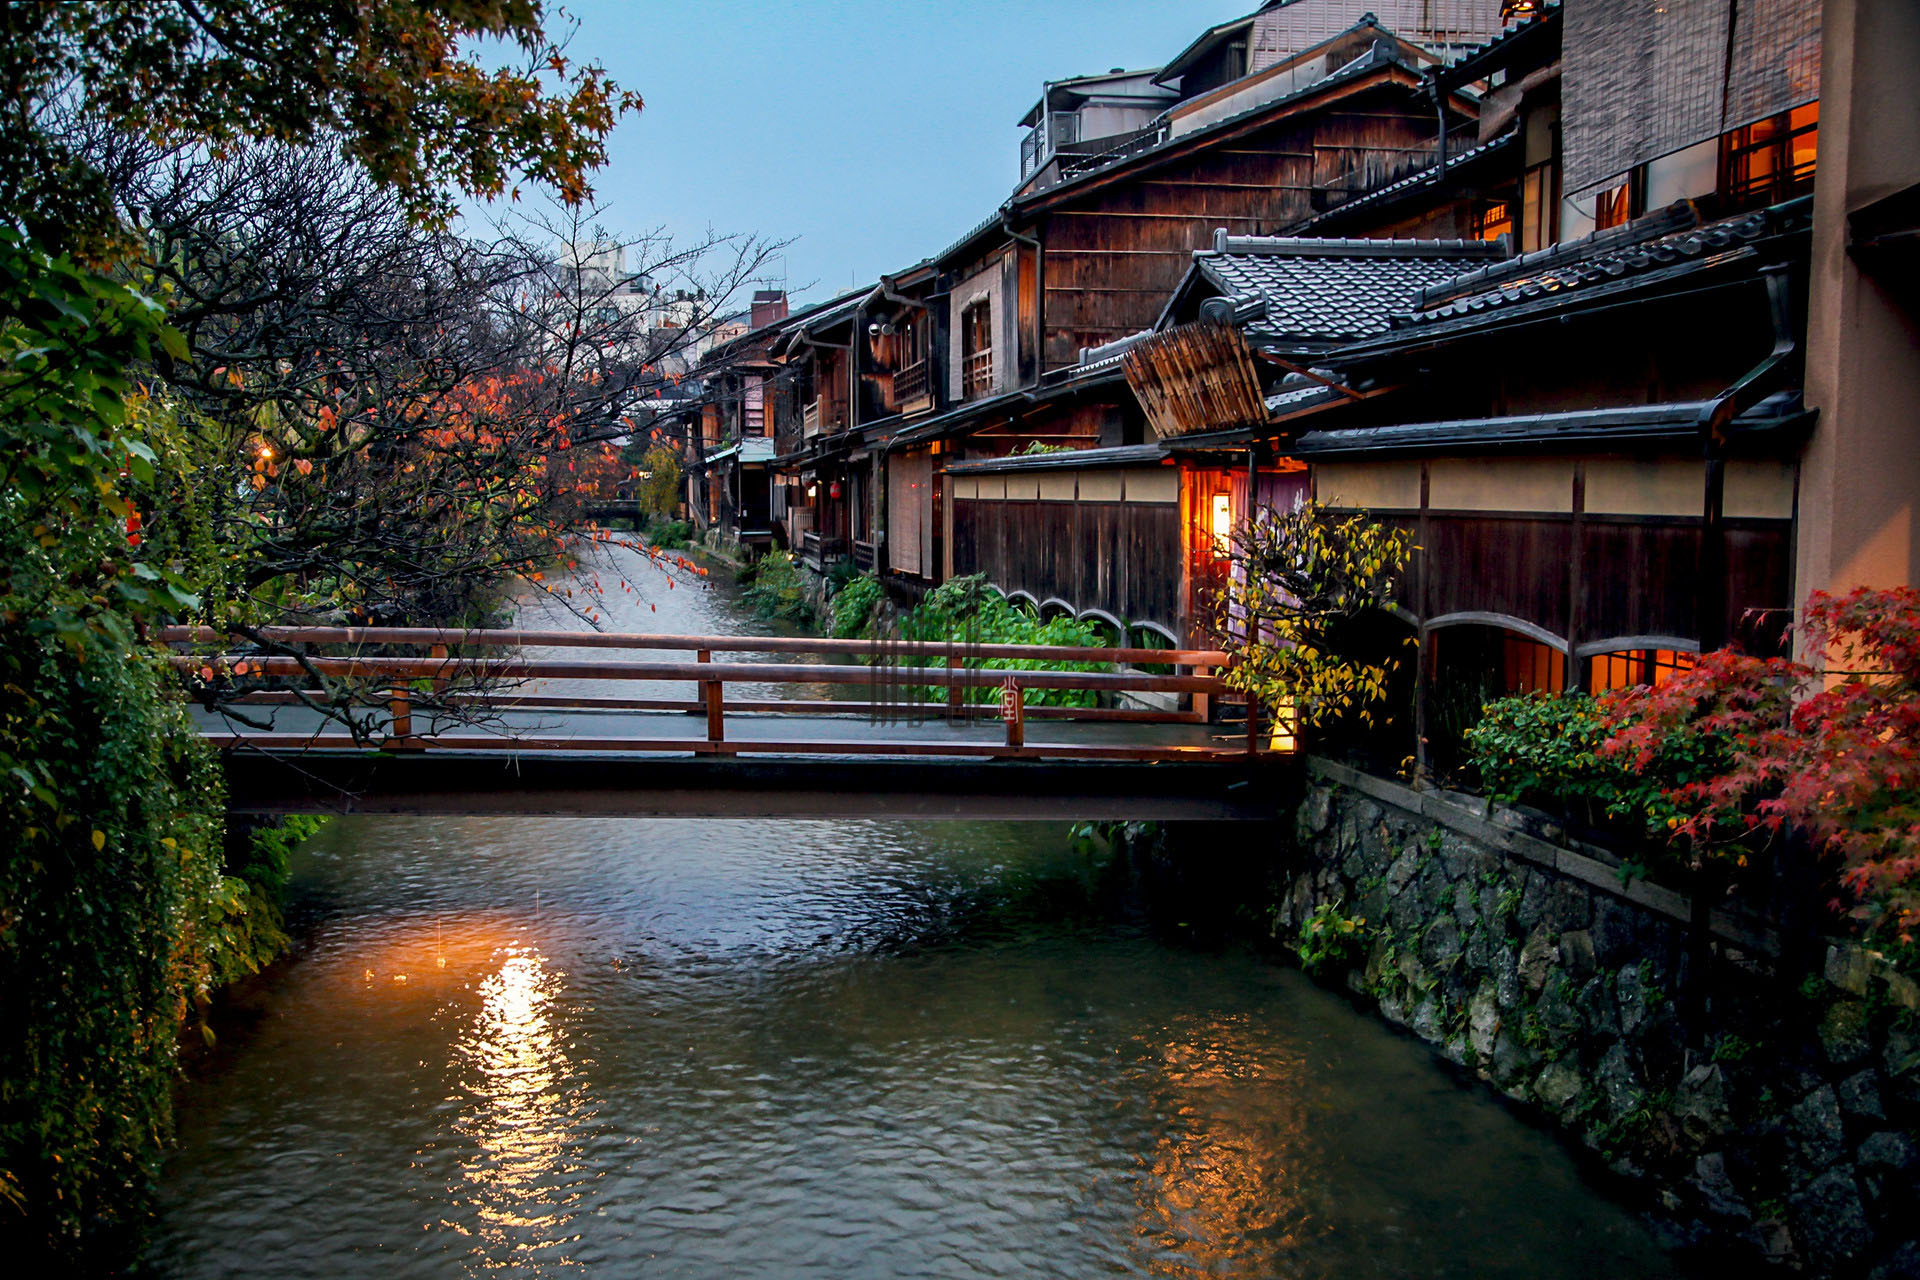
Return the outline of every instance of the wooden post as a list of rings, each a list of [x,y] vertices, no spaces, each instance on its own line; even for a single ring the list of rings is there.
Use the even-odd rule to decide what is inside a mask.
[[[1013,748],[1024,746],[1024,699],[1022,690],[1013,676],[1008,675],[1001,686],[1001,714],[1006,726],[1006,746]]]
[[[962,689],[958,683],[950,679],[946,692],[946,702],[950,715],[957,715],[962,705]],[[950,673],[960,668],[964,662],[950,653],[943,658],[943,664]]]
[[[1247,695],[1247,737],[1246,748],[1249,755],[1258,754],[1261,748],[1259,733],[1259,702],[1258,695],[1250,691]]]
[[[724,729],[722,683],[716,680],[701,681],[701,689],[706,713],[708,741],[714,743],[724,742]],[[702,664],[711,662],[711,650],[697,650],[697,661]]]
[[[1192,710],[1200,718],[1203,723],[1210,719],[1210,695],[1202,692],[1192,694]],[[1212,668],[1205,665],[1195,665],[1192,670],[1193,675],[1204,677],[1212,673]]]
[[[444,661],[448,656],[449,650],[446,644],[435,644],[429,647],[429,656]],[[437,692],[444,692],[449,686],[450,680],[445,677],[436,677],[434,681],[434,687]]]
[[[417,747],[423,744],[414,739],[411,720],[411,700],[409,691],[403,687],[395,687],[389,690],[390,736],[395,745]]]

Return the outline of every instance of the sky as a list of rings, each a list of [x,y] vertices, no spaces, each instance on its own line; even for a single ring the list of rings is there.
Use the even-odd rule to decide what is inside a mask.
[[[718,230],[793,240],[773,269],[801,300],[824,298],[937,253],[998,208],[1018,179],[1019,120],[1038,98],[1043,80],[1164,64],[1207,27],[1252,10],[1256,0],[819,0],[809,3],[721,0],[561,0],[578,24],[568,55],[601,63],[621,86],[643,94],[646,108],[625,118],[609,139],[610,163],[593,179],[603,225],[624,237],[663,228],[679,240]]]

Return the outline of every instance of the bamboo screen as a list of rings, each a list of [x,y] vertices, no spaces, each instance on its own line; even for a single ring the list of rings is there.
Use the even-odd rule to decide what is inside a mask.
[[[1815,99],[1819,91],[1821,0],[1568,0],[1563,37],[1563,191],[1573,197],[1610,184],[1639,165]]]

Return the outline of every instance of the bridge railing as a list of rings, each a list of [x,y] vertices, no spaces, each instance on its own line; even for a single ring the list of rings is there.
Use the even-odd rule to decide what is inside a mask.
[[[501,629],[264,627],[248,634],[248,651],[175,655],[175,666],[225,684],[237,677],[253,686],[223,690],[223,702],[339,706],[338,689],[317,687],[329,680],[361,683],[356,705],[386,708],[378,743],[389,749],[425,750],[430,744],[523,749],[686,751],[730,754],[827,752],[1139,759],[1189,759],[1253,753],[1291,744],[1291,732],[1263,742],[1257,715],[1232,747],[1025,742],[1025,720],[1205,724],[1213,701],[1230,691],[1216,672],[1230,661],[1222,651],[993,644],[958,644],[766,636],[678,635]],[[1001,719],[1005,743],[727,738],[728,712],[909,718]],[[705,716],[705,734],[696,738],[612,738],[415,730],[416,708],[469,729],[460,713],[544,709],[589,711],[670,711]],[[696,699],[584,695],[527,690],[524,681],[692,682]],[[1057,690],[1186,695],[1188,709],[1141,706],[1027,706],[1032,690]],[[325,726],[303,735],[260,730],[210,734],[217,742],[268,747],[363,745],[367,735],[328,731]],[[692,652],[693,662],[480,655],[501,648]],[[865,692],[867,699],[727,699],[728,684],[842,687]],[[167,628],[159,638],[174,645],[222,645],[233,639],[208,628]],[[1112,671],[987,668],[990,659],[1121,665]],[[854,662],[715,661],[724,653],[792,655]],[[984,705],[967,700],[970,690],[996,691],[997,698]],[[1161,672],[1127,669],[1126,664],[1154,664]]]

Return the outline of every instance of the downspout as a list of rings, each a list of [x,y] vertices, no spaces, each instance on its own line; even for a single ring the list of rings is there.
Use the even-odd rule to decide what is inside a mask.
[[[1438,154],[1435,169],[1435,184],[1437,188],[1445,182],[1448,158],[1448,128],[1445,97],[1440,85],[1440,75],[1437,69],[1429,73],[1429,86],[1435,103],[1438,122]]]
[[[1035,301],[1034,333],[1035,375],[1032,383],[1037,387],[1040,383],[1044,367],[1043,335],[1044,331],[1044,251],[1041,243],[1037,238],[1021,234],[1014,229],[1009,215],[1004,207],[1001,214],[1001,229],[1013,241],[1031,246],[1034,254]],[[1018,297],[1018,275],[1016,262],[1015,298],[1014,302],[1017,313]],[[1017,345],[1014,356],[1017,362]]]
[[[1761,268],[1767,291],[1774,341],[1767,356],[1714,400],[1700,416],[1699,425],[1705,465],[1705,489],[1697,603],[1699,642],[1702,653],[1725,647],[1728,641],[1727,555],[1724,516],[1726,432],[1735,418],[1767,395],[1788,369],[1795,353],[1788,264],[1776,262]],[[1713,909],[1726,890],[1726,879],[1695,850],[1690,869],[1690,913],[1687,948],[1688,982],[1683,997],[1688,1043],[1695,1051],[1704,1047],[1707,973],[1711,960],[1711,921]]]

